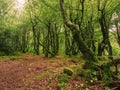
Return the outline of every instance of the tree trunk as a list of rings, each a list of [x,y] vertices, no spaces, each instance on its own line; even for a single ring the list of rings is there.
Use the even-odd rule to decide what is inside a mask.
[[[101,43],[99,44],[98,49],[98,56],[102,56],[102,54],[104,51],[106,49],[108,53],[110,59],[112,59],[112,48],[109,38],[109,29],[107,23],[109,22],[106,21],[105,10],[106,9],[102,9],[101,11],[100,9],[101,15],[101,16],[99,20],[100,25],[103,37],[103,39]]]
[[[80,31],[76,25],[69,20],[67,18],[64,6],[64,0],[60,0],[60,6],[63,19],[66,26],[69,27],[70,31],[71,30],[73,37],[74,38],[77,45],[79,49],[82,53],[85,58],[88,59],[92,60],[96,60],[94,53],[91,51],[83,40],[81,36],[79,31]]]

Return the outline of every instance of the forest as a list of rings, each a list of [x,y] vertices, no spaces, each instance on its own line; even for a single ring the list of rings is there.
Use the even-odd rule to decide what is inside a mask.
[[[0,0],[0,90],[120,90],[120,0]]]

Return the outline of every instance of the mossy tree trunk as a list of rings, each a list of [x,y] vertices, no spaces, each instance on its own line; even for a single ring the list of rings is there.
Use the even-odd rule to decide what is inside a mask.
[[[30,36],[29,33],[26,29],[25,31],[26,28],[22,30],[22,43],[21,48],[23,53],[24,53],[28,52],[29,47],[29,43],[30,39],[29,40]]]
[[[44,47],[44,53],[47,58],[49,55],[49,54],[53,57],[58,54],[59,50],[59,30],[56,22],[52,23],[53,22],[49,20],[47,24],[46,23],[47,30],[46,34],[47,32],[47,34],[45,38],[44,45],[43,49]]]
[[[65,54],[70,56],[71,54],[71,39],[70,30],[67,30],[69,29],[65,26],[64,25],[65,31]]]
[[[102,54],[104,51],[106,49],[110,58],[113,59],[111,58],[112,56],[112,48],[109,38],[109,18],[105,15],[107,15],[106,10],[106,8],[105,8],[107,4],[107,2],[105,2],[105,5],[104,3],[102,10],[100,7],[100,0],[98,0],[98,10],[100,13],[99,23],[101,28],[103,39],[101,43],[99,43],[98,48],[98,56],[102,56]]]
[[[65,10],[64,4],[64,0],[60,0],[60,7],[63,19],[63,20],[65,24],[71,31],[74,39],[79,49],[82,53],[85,58],[92,60],[96,60],[94,53],[91,51],[83,40],[80,34],[80,30],[79,30],[78,26],[69,20],[68,20]]]
[[[117,40],[119,46],[120,48],[120,34],[119,27],[120,29],[119,25],[119,21],[117,20],[115,20],[115,26],[117,31],[115,36]]]

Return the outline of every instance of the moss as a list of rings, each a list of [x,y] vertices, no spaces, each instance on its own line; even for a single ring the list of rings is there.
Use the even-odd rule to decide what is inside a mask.
[[[68,68],[64,68],[64,73],[70,76],[72,76],[73,75],[73,71],[72,70]]]

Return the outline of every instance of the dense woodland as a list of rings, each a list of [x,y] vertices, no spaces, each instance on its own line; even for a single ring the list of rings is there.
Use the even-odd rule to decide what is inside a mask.
[[[112,83],[119,83],[117,87],[119,88],[114,90],[119,90],[120,78],[120,44],[120,0],[0,0],[0,56],[16,55],[20,53],[33,53],[36,55],[44,54],[45,57],[55,57],[62,54],[66,55],[70,57],[78,56],[84,59],[85,63],[83,67],[88,68],[99,73],[95,79],[102,80],[105,85]],[[111,67],[115,68],[113,71]],[[104,90],[109,90],[108,88]]]

